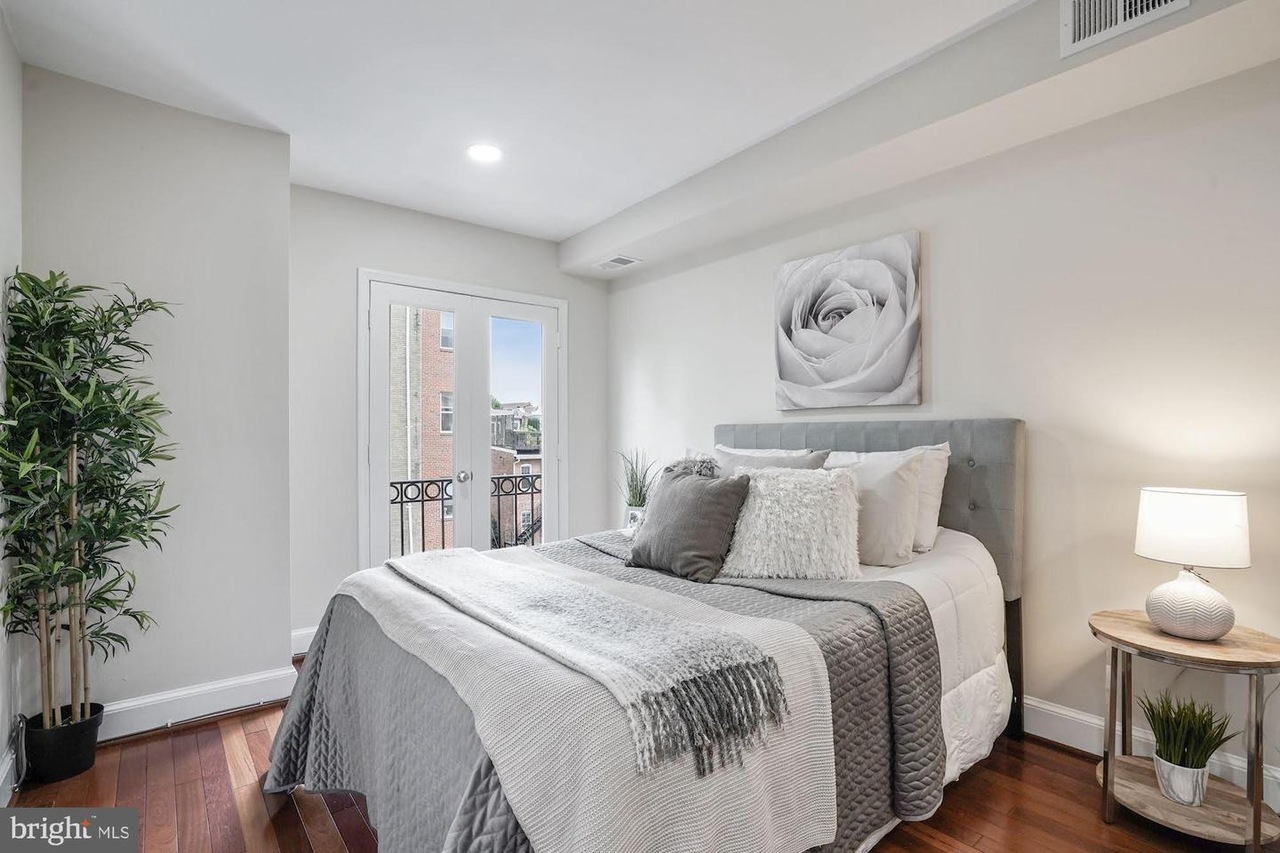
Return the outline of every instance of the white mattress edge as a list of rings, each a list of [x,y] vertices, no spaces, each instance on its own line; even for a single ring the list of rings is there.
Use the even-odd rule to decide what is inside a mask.
[[[973,675],[944,695],[942,701],[942,713],[944,736],[948,754],[944,785],[954,782],[966,771],[990,754],[995,743],[1007,724],[1012,696],[1012,686],[1005,657],[1002,650],[995,663]],[[902,821],[895,817],[865,838],[854,853],[867,853]],[[976,721],[973,727],[964,724]]]

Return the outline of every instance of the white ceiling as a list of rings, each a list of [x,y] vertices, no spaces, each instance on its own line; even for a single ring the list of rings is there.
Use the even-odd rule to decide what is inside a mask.
[[[546,0],[202,0],[1,0],[23,61],[175,106],[291,134],[294,182],[559,241],[720,161],[992,19],[1026,0]],[[501,165],[484,167],[468,161],[463,150],[474,141],[496,142],[507,154]]]

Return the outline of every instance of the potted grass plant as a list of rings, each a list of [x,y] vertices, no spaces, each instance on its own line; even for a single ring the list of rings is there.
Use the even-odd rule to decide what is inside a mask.
[[[4,421],[0,423],[0,489],[4,503],[4,554],[9,564],[1,615],[7,634],[32,636],[38,649],[40,710],[26,721],[24,776],[30,782],[51,782],[80,773],[93,765],[103,706],[92,700],[90,660],[95,656],[105,659],[130,645],[122,624],[146,630],[152,617],[132,605],[136,577],[126,563],[128,545],[159,546],[172,510],[162,504],[163,482],[147,474],[157,462],[173,458],[159,421],[168,412],[138,370],[150,356],[148,346],[133,335],[134,325],[148,315],[169,312],[164,302],[141,298],[126,287],[123,294],[70,283],[62,272],[40,277],[19,271],[6,282]]]
[[[626,452],[619,452],[623,465],[623,478],[621,488],[627,503],[622,526],[630,528],[638,527],[643,520],[646,507],[659,474],[654,470],[656,463],[649,460],[641,450],[633,449]]]
[[[1230,715],[1218,715],[1211,705],[1190,699],[1174,699],[1167,689],[1153,699],[1145,695],[1138,700],[1156,740],[1154,763],[1158,786],[1165,797],[1182,805],[1199,806],[1204,799],[1208,776],[1207,763],[1215,752],[1239,733],[1227,733],[1231,720]]]

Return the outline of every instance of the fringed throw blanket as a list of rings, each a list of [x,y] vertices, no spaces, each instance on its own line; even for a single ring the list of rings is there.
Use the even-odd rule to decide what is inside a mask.
[[[694,757],[699,777],[729,762],[741,762],[742,752],[763,739],[768,726],[779,726],[787,707],[777,663],[746,638],[723,629],[681,619],[565,577],[493,559],[468,548],[413,555],[391,560],[386,564],[401,577],[500,632],[595,680],[609,691],[626,711],[635,745],[637,766],[642,774],[688,753]]]
[[[693,751],[640,771],[628,712],[605,684],[468,613],[387,565],[354,574],[341,584],[317,630],[273,747],[268,792],[304,783],[309,790],[350,789],[365,792],[384,853],[450,850],[454,853],[700,853],[711,850],[793,853],[829,842],[836,833],[836,781],[832,734],[832,700],[824,655],[808,632],[789,621],[732,613],[674,592],[631,583],[551,559],[524,547],[491,552],[491,559],[554,576],[676,620],[663,642],[711,628],[760,651],[749,663],[772,658],[785,693],[783,724],[761,723],[766,739],[741,753],[741,763],[699,776]],[[484,805],[477,789],[466,795],[480,756],[486,761],[491,799]]]

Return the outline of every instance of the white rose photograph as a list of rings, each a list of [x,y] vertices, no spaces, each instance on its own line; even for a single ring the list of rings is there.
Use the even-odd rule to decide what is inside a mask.
[[[786,263],[779,272],[775,319],[778,376],[776,393],[778,410],[913,404],[920,404],[921,297],[919,287],[919,232],[907,232],[840,250]]]

